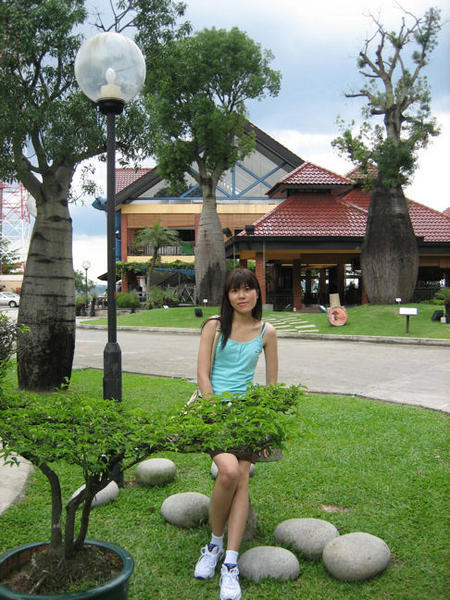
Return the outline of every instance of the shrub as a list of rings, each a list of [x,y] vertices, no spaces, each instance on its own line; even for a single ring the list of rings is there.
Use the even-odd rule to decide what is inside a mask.
[[[178,297],[176,293],[173,289],[167,288],[162,288],[158,286],[152,287],[147,295],[146,308],[151,309],[156,307],[160,307],[164,305],[173,306],[177,305],[179,301]]]
[[[140,306],[140,301],[138,295],[134,292],[118,292],[116,296],[116,303],[118,308],[129,308],[134,310]]]
[[[439,305],[445,304],[445,301],[450,299],[450,287],[443,287],[436,291],[432,299],[423,301],[424,304],[428,304]]]
[[[11,359],[14,353],[18,330],[17,326],[4,314],[0,312],[0,389]]]

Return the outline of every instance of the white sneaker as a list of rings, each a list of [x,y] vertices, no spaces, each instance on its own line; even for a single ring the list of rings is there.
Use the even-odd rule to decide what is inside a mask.
[[[220,584],[220,600],[241,600],[241,590],[239,582],[239,570],[237,566],[229,567],[224,564],[221,569]]]
[[[196,564],[194,573],[194,577],[200,579],[209,579],[213,577],[215,573],[215,570],[219,561],[224,556],[224,551],[217,546],[209,544],[205,546],[201,549],[201,555]]]

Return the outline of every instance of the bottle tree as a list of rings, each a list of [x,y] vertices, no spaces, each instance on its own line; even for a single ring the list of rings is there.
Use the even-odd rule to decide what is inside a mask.
[[[226,273],[225,249],[222,228],[217,211],[216,191],[219,180],[225,172],[254,149],[254,138],[244,130],[246,122],[246,102],[251,99],[262,99],[266,94],[277,95],[280,87],[280,73],[270,68],[269,64],[273,57],[270,51],[264,50],[237,27],[229,31],[213,28],[168,44],[159,60],[147,54],[150,60],[148,82],[146,90],[146,105],[150,115],[150,143],[158,161],[158,172],[177,189],[187,173],[201,186],[203,201],[196,242],[195,263],[196,293],[198,300],[208,299],[210,305],[219,304]]]
[[[3,85],[0,100],[0,178],[5,181],[21,181],[35,200],[37,212],[26,263],[18,321],[22,326],[18,339],[18,374],[20,387],[31,390],[46,390],[60,387],[71,375],[75,337],[75,294],[72,258],[72,224],[69,204],[72,179],[78,163],[106,152],[106,135],[104,118],[78,88],[74,74],[74,62],[77,51],[83,40],[81,32],[91,20],[83,0],[10,0],[0,3],[0,79]],[[177,31],[176,23],[184,8],[183,4],[169,0],[110,0],[108,17],[112,27],[118,31],[128,27],[138,28],[147,41],[147,48],[157,47]],[[145,128],[146,117],[138,102],[127,106],[117,125],[117,147],[124,158],[135,159],[143,147],[142,133]],[[101,29],[105,29],[101,20],[96,25]]]
[[[418,248],[403,189],[417,167],[417,150],[426,146],[431,137],[439,134],[430,109],[431,94],[429,85],[423,73],[437,44],[438,33],[441,27],[439,9],[431,8],[420,19],[405,11],[398,31],[388,31],[379,20],[372,16],[376,31],[359,53],[358,66],[364,81],[360,91],[345,94],[349,98],[363,98],[365,102],[363,109],[364,121],[357,135],[353,131],[354,121],[348,128],[341,123],[342,133],[332,144],[345,154],[367,174],[366,184],[372,187],[365,238],[361,258],[362,274],[369,301],[375,304],[392,304],[397,296],[404,301],[410,301],[416,284],[418,268]],[[375,165],[377,176],[369,178]]]

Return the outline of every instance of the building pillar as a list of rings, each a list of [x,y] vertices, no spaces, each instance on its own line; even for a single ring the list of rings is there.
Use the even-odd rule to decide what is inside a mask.
[[[319,270],[319,303],[323,305],[327,304],[327,296],[326,291],[327,293],[326,274],[326,270],[327,269],[323,268]]]
[[[337,289],[341,303],[341,304],[345,304],[345,264],[340,262],[337,266]]]
[[[248,260],[246,259],[241,259],[240,257],[239,262],[239,267],[242,268],[247,268]]]
[[[120,222],[120,226],[121,234],[120,239],[121,249],[121,258],[124,263],[128,262],[128,240],[129,236],[128,225],[128,216],[121,211]],[[129,292],[128,279],[128,272],[122,269],[122,292]]]
[[[361,303],[362,305],[369,304],[369,302],[366,290],[362,276],[359,281],[359,283],[361,290]]]
[[[261,289],[261,296],[262,304],[266,304],[266,287],[265,266],[262,252],[256,252],[256,268],[255,273]]]
[[[301,276],[301,261],[296,259],[293,263],[293,308],[297,311],[302,310],[302,299]]]

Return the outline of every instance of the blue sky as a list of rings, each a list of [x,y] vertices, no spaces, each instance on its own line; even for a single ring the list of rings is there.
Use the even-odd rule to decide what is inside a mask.
[[[411,185],[405,191],[410,198],[441,211],[450,206],[449,190],[442,175],[447,172],[450,143],[450,3],[446,0],[370,0],[321,0],[317,2],[297,0],[187,0],[187,16],[195,30],[212,27],[228,29],[236,25],[264,47],[271,50],[275,56],[272,66],[282,72],[282,83],[279,97],[248,103],[249,119],[301,157],[343,175],[350,170],[351,164],[339,157],[329,144],[338,133],[336,119],[339,115],[347,121],[359,120],[361,103],[358,99],[346,99],[343,93],[358,90],[362,80],[356,65],[358,53],[375,29],[369,13],[377,17],[387,27],[398,30],[403,13],[400,7],[419,17],[431,6],[440,7],[444,24],[437,47],[426,70],[432,92],[432,110],[441,128],[441,135],[420,155],[419,168]],[[90,198],[84,205],[72,207],[74,231],[74,268],[79,269],[83,260],[90,259],[92,266],[88,276],[93,279],[106,270],[106,215],[90,207]],[[97,170],[97,181],[100,187],[106,188],[106,170],[102,164]],[[155,164],[150,159],[143,166]]]

